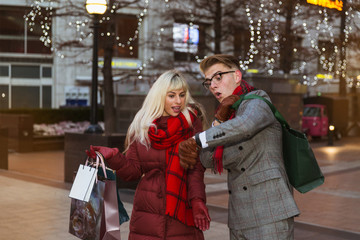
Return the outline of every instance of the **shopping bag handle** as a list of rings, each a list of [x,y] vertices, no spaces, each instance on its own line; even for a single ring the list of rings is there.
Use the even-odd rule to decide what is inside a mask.
[[[104,177],[107,179],[106,169],[103,156],[102,155],[100,152],[95,151],[96,155],[96,162],[94,163],[89,161],[89,157],[87,158],[84,166],[92,166],[96,168],[98,170],[99,165],[101,164],[102,170],[103,168]],[[96,174],[96,183],[98,180],[98,178]]]
[[[102,169],[103,169],[103,172],[106,179],[107,179],[106,169],[103,156],[102,155],[100,152],[95,151],[95,152],[97,156],[97,165],[98,167],[99,161],[100,161]]]

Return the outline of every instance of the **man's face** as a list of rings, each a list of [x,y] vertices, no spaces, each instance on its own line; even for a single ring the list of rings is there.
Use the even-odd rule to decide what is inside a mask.
[[[241,74],[240,70],[235,69],[231,69],[223,64],[219,63],[213,65],[204,72],[205,76],[205,79],[211,80],[209,87],[209,89],[211,92],[220,103],[223,99],[231,95],[235,91],[236,87],[240,85],[242,75]]]

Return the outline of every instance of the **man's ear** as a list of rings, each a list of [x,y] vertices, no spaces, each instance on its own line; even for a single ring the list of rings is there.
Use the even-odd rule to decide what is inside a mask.
[[[236,77],[235,81],[236,79],[236,84],[240,84],[242,79],[242,74],[240,70],[236,70],[235,73]]]

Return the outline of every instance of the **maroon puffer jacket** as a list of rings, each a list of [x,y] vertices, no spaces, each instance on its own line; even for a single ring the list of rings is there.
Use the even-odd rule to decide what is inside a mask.
[[[130,222],[130,229],[129,240],[188,240],[204,240],[202,231],[194,227],[189,227],[177,220],[165,215],[166,198],[165,197],[165,173],[166,167],[165,150],[158,150],[151,148],[148,151],[145,146],[135,141],[130,147],[125,156],[118,154],[111,159],[106,160],[110,166],[117,172],[117,176],[126,181],[130,181],[140,179],[135,193],[132,212]],[[188,199],[199,198],[205,200],[204,169],[199,160],[197,164],[193,170],[188,170]],[[199,119],[194,122],[195,133],[203,130]],[[163,117],[158,127],[166,127],[167,117]]]

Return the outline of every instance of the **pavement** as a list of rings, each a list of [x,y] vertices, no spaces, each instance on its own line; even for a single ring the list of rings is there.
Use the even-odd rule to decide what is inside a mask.
[[[42,152],[19,153],[13,152],[8,154],[9,170],[0,170],[0,240],[72,240],[77,238],[68,233],[70,202],[68,195],[72,184],[64,182],[64,151],[46,151]],[[300,216],[295,218],[295,240],[342,240],[360,239],[360,137],[347,137],[334,142],[334,146],[327,146],[327,140],[320,140],[311,142],[314,153],[325,176],[325,184],[305,194],[294,191],[295,198],[301,212]],[[228,240],[227,215],[227,203],[228,197],[226,181],[226,174],[216,175],[207,170],[205,176],[207,196],[207,203],[212,220],[210,229],[204,232],[206,240]],[[120,195],[127,212],[131,215],[134,190],[128,189],[120,189]],[[129,226],[128,222],[121,225],[121,236],[123,240],[128,238]]]

